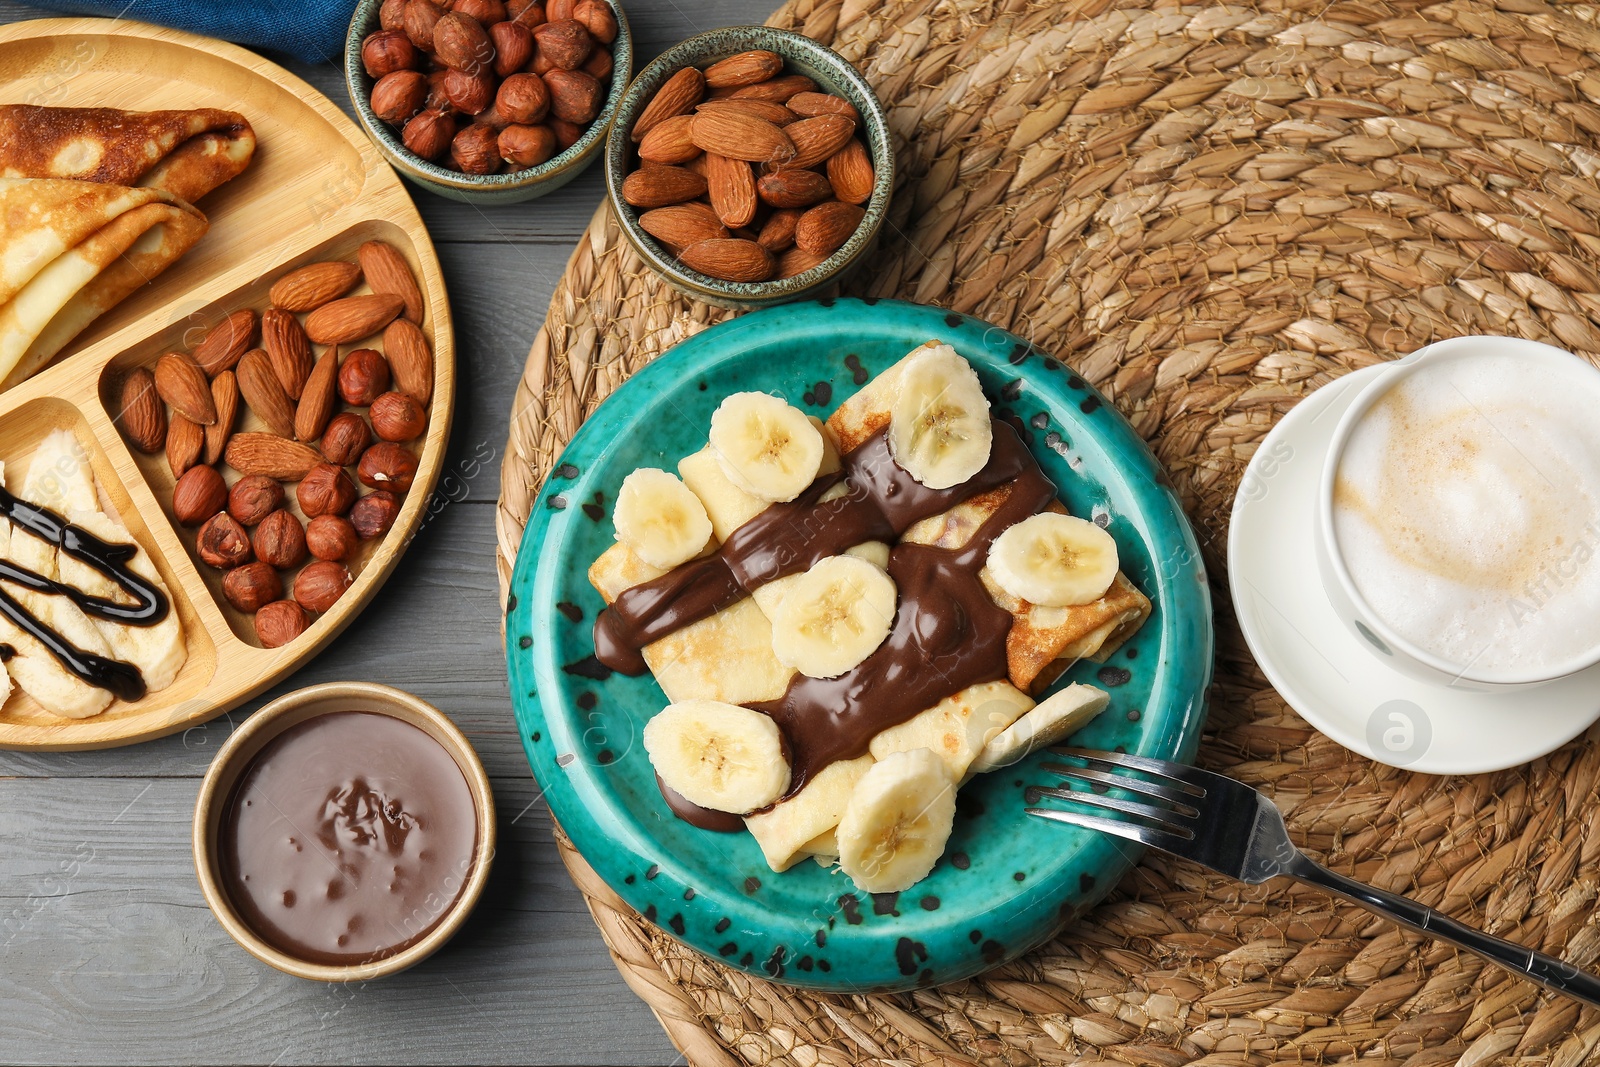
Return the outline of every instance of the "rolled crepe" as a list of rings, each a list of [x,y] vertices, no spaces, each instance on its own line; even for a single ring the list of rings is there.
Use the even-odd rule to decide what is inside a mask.
[[[197,209],[162,190],[58,179],[0,178],[0,344],[0,388],[8,388],[35,372],[90,322],[170,265],[205,233],[209,223]]]
[[[62,178],[158,189],[191,203],[243,171],[251,161],[256,142],[252,127],[241,114],[208,108],[177,111],[132,112],[113,108],[82,108],[5,105],[0,106],[0,177]]]

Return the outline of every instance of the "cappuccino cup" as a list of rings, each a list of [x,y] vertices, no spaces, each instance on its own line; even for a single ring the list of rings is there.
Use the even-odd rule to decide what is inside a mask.
[[[1315,549],[1324,590],[1346,626],[1398,670],[1422,680],[1473,689],[1532,686],[1562,678],[1600,662],[1600,371],[1573,354],[1531,340],[1466,336],[1435,343],[1397,362],[1361,389],[1335,429],[1319,485]]]

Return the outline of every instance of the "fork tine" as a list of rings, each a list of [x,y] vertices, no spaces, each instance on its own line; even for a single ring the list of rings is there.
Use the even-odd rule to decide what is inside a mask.
[[[1166,778],[1193,796],[1204,796],[1208,786],[1211,773],[1191,766],[1151,758],[1111,752],[1095,751],[1065,747],[1057,747],[1050,750],[1057,753],[1123,771],[1134,769]]]
[[[1174,816],[1182,817],[1181,813],[1168,809],[1124,800],[1087,791],[1076,791],[1064,788],[1053,788],[1030,786],[1025,792],[1025,803],[1035,804],[1043,796],[1095,807],[1100,807],[1150,820],[1163,829],[1188,837],[1193,837],[1193,832],[1173,821]],[[1190,808],[1186,810],[1190,817],[1199,815],[1197,809]]]
[[[1181,855],[1191,843],[1188,839],[1143,825],[1056,809],[1028,808],[1026,814],[1079,827],[1103,832]]]
[[[1178,810],[1187,815],[1197,815],[1198,811],[1185,802],[1196,798],[1193,793],[1179,788],[1171,787],[1122,774],[1115,774],[1090,768],[1081,768],[1060,764],[1051,763],[1043,765],[1041,769],[1050,774],[1122,789],[1145,796],[1173,803]]]

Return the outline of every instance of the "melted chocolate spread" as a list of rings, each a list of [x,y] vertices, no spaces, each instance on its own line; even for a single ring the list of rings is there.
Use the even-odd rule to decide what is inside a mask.
[[[628,589],[597,617],[594,632],[597,659],[622,674],[644,674],[643,647],[734,603],[768,581],[804,571],[818,561],[865,541],[896,541],[910,526],[986,491],[1010,484],[1012,489],[998,509],[960,550],[905,543],[892,548],[888,569],[897,586],[899,606],[889,638],[861,664],[835,679],[813,679],[797,673],[780,699],[748,705],[774,717],[791,754],[791,797],[830,762],[864,755],[872,738],[968,686],[1005,677],[1010,614],[995,604],[978,577],[992,542],[1005,528],[1044,509],[1057,493],[1012,426],[996,420],[990,459],[974,478],[945,490],[924,487],[892,459],[884,430],[844,457],[842,473],[820,478],[794,502],[775,504],[735,531],[714,555],[682,565],[659,578]],[[844,477],[848,493],[820,504],[817,500]]]
[[[111,579],[133,599],[130,604],[88,593],[5,560],[0,560],[0,579],[42,594],[65,596],[88,615],[129,625],[148,626],[164,620],[170,604],[160,589],[125,566],[139,551],[135,544],[112,544],[69,522],[54,511],[22,500],[0,487],[0,514],[11,522],[15,531],[24,531],[54,545],[61,552],[84,563]],[[37,618],[9,593],[0,587],[0,612],[46,647],[63,666],[81,680],[130,701],[144,697],[147,687],[136,666],[79,649]]]

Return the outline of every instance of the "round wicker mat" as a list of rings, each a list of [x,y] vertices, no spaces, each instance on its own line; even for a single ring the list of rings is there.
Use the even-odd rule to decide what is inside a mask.
[[[1259,6],[1131,0],[792,0],[770,20],[830,43],[864,71],[890,109],[903,178],[883,249],[849,291],[935,303],[1003,325],[1062,357],[1114,399],[1172,472],[1206,547],[1219,609],[1219,668],[1200,762],[1268,790],[1286,811],[1295,838],[1335,867],[1586,967],[1599,957],[1600,822],[1594,818],[1600,729],[1524,768],[1470,778],[1435,778],[1373,765],[1320,736],[1281,702],[1244,649],[1227,602],[1223,549],[1232,496],[1245,461],[1279,414],[1329,379],[1449,335],[1518,334],[1600,357],[1600,7],[1513,0],[1266,2]],[[625,976],[694,1064],[1240,1064],[1351,1059],[1367,1064],[1600,1063],[1600,1012],[1548,996],[1470,957],[1291,883],[1246,888],[1187,864],[1151,855],[1104,904],[1028,958],[965,983],[889,997],[824,997],[758,981],[687,952],[627,909],[563,842],[565,858]],[[586,414],[644,361],[728,314],[683,300],[647,272],[601,207],[560,282],[515,399],[498,516],[502,586],[544,473]]]

